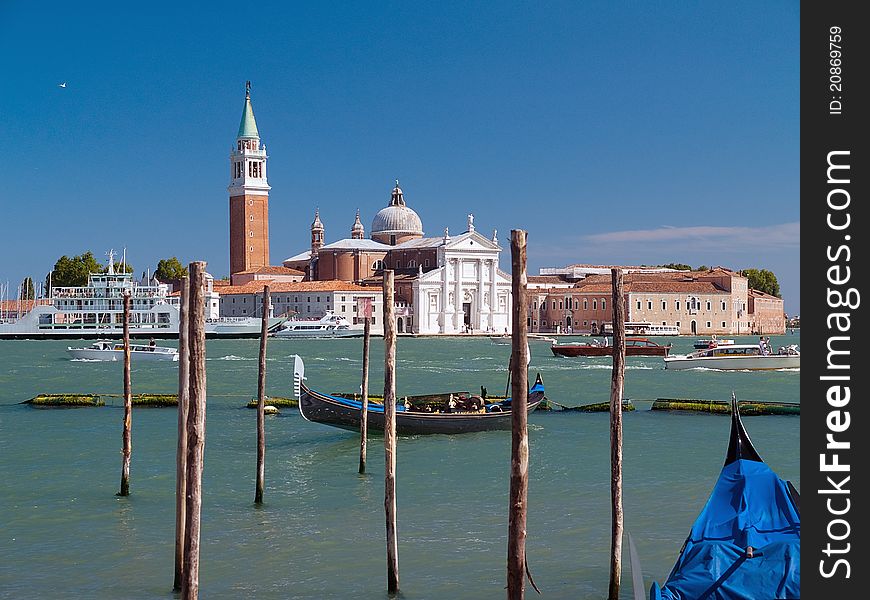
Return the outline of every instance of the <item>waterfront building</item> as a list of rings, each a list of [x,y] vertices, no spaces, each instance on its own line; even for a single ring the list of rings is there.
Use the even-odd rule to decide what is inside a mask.
[[[369,286],[366,287],[343,281],[324,281],[278,282],[263,280],[257,280],[241,285],[220,286],[220,312],[223,317],[262,317],[263,291],[265,285],[269,285],[270,289],[272,316],[305,319],[319,319],[328,311],[332,311],[337,315],[345,317],[352,323],[361,325],[362,319],[358,317],[358,305],[361,298],[372,299],[372,332],[379,333],[384,330],[381,322],[383,294],[381,289]]]
[[[230,265],[231,281],[238,274],[269,266],[269,241],[268,212],[269,190],[266,169],[267,156],[265,144],[261,144],[250,98],[250,82],[247,82],[245,102],[235,145],[230,154],[229,212],[230,230]]]
[[[780,334],[785,332],[785,319],[782,299],[749,289],[747,279],[733,271],[719,267],[704,271],[633,271],[624,274],[625,312],[627,322],[646,322],[656,325],[676,326],[682,335],[726,334],[735,335],[755,333]],[[535,332],[551,332],[598,333],[605,324],[610,325],[612,318],[612,292],[611,277],[609,273],[587,275],[568,288],[562,285],[529,289],[529,328]]]

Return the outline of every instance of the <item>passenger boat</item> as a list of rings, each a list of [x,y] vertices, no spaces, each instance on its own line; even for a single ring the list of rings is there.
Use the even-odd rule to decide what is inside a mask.
[[[405,435],[430,434],[453,434],[511,429],[511,398],[492,399],[463,392],[400,397],[396,407],[396,432]],[[362,404],[358,394],[327,394],[310,389],[305,382],[303,360],[296,355],[294,371],[294,390],[300,412],[306,420],[352,431],[359,431],[361,418]],[[384,427],[384,407],[382,403],[368,402],[368,428],[382,431]],[[544,386],[539,373],[534,384],[529,390],[528,401],[528,413],[534,411],[544,399]]]
[[[123,269],[116,271],[113,259],[114,253],[110,251],[107,272],[89,274],[86,286],[70,287],[51,286],[48,297],[32,301],[27,311],[17,311],[13,316],[8,314],[0,315],[0,339],[117,339],[123,336],[123,301],[125,295],[131,295],[131,309],[129,330],[131,338],[177,338],[180,318],[179,304],[180,298],[171,294],[169,286],[152,277],[143,277],[137,280]],[[213,277],[206,275],[205,308],[206,315],[205,332],[208,338],[237,338],[260,337],[261,319],[257,317],[219,317],[219,294],[213,290]],[[286,318],[270,318],[268,326],[272,330],[280,326]]]
[[[696,521],[664,586],[653,583],[649,596],[650,600],[679,600],[691,598],[759,598],[771,599],[800,598],[800,504],[799,493],[792,484],[779,478],[760,458],[742,424],[736,399],[732,396],[732,417],[730,439],[725,462],[711,495]]]
[[[318,320],[287,320],[280,328],[273,332],[272,336],[280,338],[327,338],[360,337],[365,334],[362,328],[353,328],[350,323],[345,317],[336,315],[331,311],[327,311],[325,315]]]
[[[720,339],[715,337],[708,338],[702,338],[698,339],[693,343],[693,347],[697,349],[705,349],[716,346],[723,345],[733,345],[736,341],[732,339]]]
[[[698,350],[685,355],[675,355],[664,358],[665,368],[671,370],[681,370],[697,368],[704,368],[726,370],[766,370],[800,368],[800,352],[797,345],[791,345],[779,348],[775,353],[763,354],[758,345],[746,344],[729,344]]]
[[[555,356],[571,357],[584,356],[589,357],[612,356],[613,352],[613,346],[609,338],[596,338],[588,343],[564,344],[556,344],[550,347]],[[625,338],[625,345],[626,356],[668,356],[672,344],[662,345],[646,338]]]
[[[90,347],[82,348],[68,347],[67,351],[73,359],[100,361],[124,361],[124,343],[102,340],[94,343]],[[136,344],[130,344],[131,361],[179,361],[179,354],[177,349],[169,347],[162,347],[154,345]]]
[[[650,322],[624,322],[624,330],[626,335],[657,336],[677,336],[681,334],[678,326],[674,325],[656,325]],[[601,327],[601,335],[613,335],[613,330],[612,323],[603,323]]]

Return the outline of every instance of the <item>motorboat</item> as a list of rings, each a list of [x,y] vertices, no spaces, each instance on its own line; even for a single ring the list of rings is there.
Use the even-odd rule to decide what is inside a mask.
[[[281,328],[274,332],[273,336],[279,338],[332,338],[361,337],[364,333],[363,329],[352,327],[348,319],[331,311],[327,311],[325,315],[318,320],[296,320],[292,319],[285,321]]]
[[[608,338],[597,338],[587,343],[563,344],[556,344],[551,346],[551,350],[555,356],[570,357],[586,356],[591,357],[612,356],[614,349],[612,344]],[[649,339],[629,337],[625,339],[625,356],[668,356],[672,344],[663,345]]]
[[[714,336],[710,338],[703,338],[697,339],[693,344],[694,349],[705,349],[716,346],[723,345],[733,345],[736,341],[732,339],[720,339]]]
[[[124,361],[124,344],[120,342],[102,340],[93,343],[90,347],[78,348],[68,347],[67,351],[74,360],[107,361]],[[179,361],[179,354],[176,348],[167,347],[145,344],[130,344],[130,351],[131,361]]]
[[[665,368],[671,370],[681,370],[697,368],[703,368],[725,370],[760,370],[793,369],[800,369],[800,351],[798,345],[792,345],[781,347],[774,352],[765,352],[759,345],[747,344],[727,344],[695,351],[685,355],[672,355],[664,358]]]

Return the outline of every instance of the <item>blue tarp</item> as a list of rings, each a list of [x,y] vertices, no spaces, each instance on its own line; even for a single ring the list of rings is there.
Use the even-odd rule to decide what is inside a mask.
[[[796,599],[800,597],[800,516],[789,493],[788,484],[782,480],[763,462],[739,459],[724,467],[709,500],[696,521],[675,566],[663,588],[654,583],[650,592],[650,600]],[[749,545],[753,548],[753,557],[746,556]]]

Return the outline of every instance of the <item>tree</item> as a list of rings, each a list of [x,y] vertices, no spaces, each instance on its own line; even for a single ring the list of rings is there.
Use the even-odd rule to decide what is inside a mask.
[[[690,265],[679,263],[671,263],[669,264],[659,265],[659,267],[664,268],[679,270],[691,271],[693,269]]]
[[[70,258],[65,255],[59,258],[50,274],[52,287],[67,286],[83,286],[87,285],[88,277],[89,273],[102,273],[105,269],[95,258],[91,250],[80,255]]]
[[[702,266],[697,267],[696,271],[707,271],[711,268],[705,265],[700,265]]]
[[[155,272],[155,276],[162,281],[178,280],[188,275],[188,270],[180,262],[175,256],[174,256],[168,259],[163,259],[159,261]]]
[[[777,279],[774,273],[765,269],[744,269],[738,273],[747,278],[749,288],[763,292],[776,297],[781,297],[780,287]]]
[[[46,281],[46,288],[50,287],[75,286],[83,286],[87,285],[89,273],[106,273],[109,269],[98,262],[90,250],[80,255],[71,258],[64,255],[57,260],[52,271]],[[133,268],[129,263],[125,263],[122,270],[120,263],[115,265],[116,272],[133,273]]]
[[[28,276],[29,277],[25,277],[21,284],[21,299],[26,300],[33,300],[35,297],[35,293],[34,284],[32,278]]]

